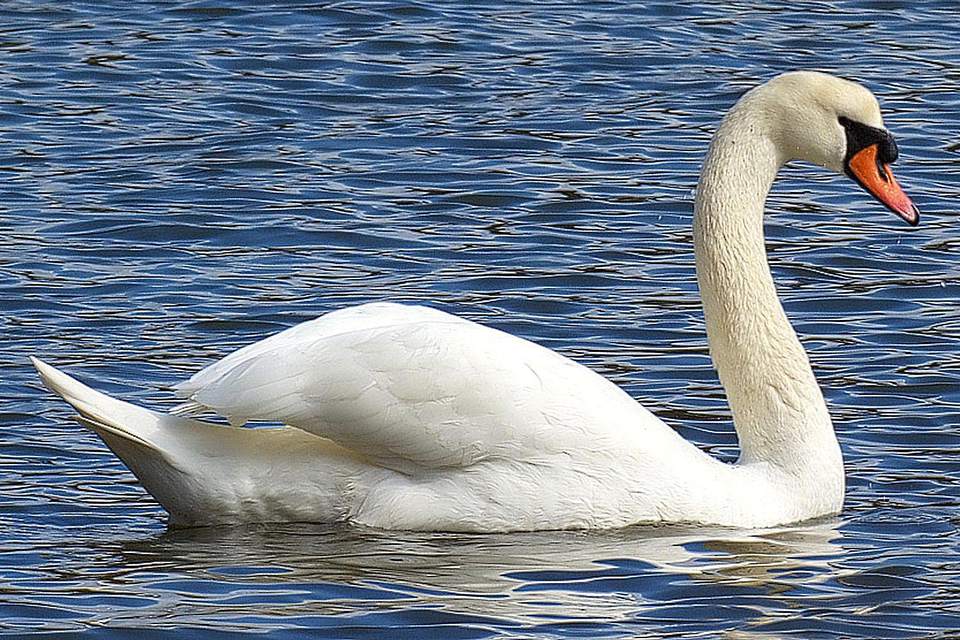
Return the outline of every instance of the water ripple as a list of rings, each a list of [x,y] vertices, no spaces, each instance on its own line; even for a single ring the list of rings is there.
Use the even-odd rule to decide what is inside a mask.
[[[100,3],[15,1],[0,5],[0,197],[3,406],[0,410],[0,634],[66,631],[101,636],[149,630],[152,637],[225,637],[238,631],[284,637],[716,637],[947,637],[960,627],[958,541],[960,385],[957,242],[953,232],[960,168],[953,116],[960,106],[956,8],[944,0],[916,3],[857,0],[756,3],[627,2],[269,4],[178,1],[147,7],[108,0]],[[899,174],[924,213],[922,226],[909,231],[844,182],[802,165],[787,169],[771,195],[767,244],[784,304],[810,352],[848,461],[848,500],[840,519],[760,532],[667,528],[496,536],[417,535],[295,525],[165,533],[163,513],[94,435],[70,425],[69,410],[41,389],[24,357],[43,354],[106,391],[153,406],[168,406],[167,386],[238,346],[338,307],[384,298],[433,304],[558,349],[610,377],[704,448],[729,461],[737,454],[724,398],[708,359],[694,280],[690,221],[698,163],[719,116],[747,88],[781,70],[826,68],[865,82],[879,94],[903,154]]]

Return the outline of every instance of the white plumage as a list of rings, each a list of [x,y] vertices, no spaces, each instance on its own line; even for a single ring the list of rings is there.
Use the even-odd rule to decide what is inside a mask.
[[[235,352],[176,387],[178,395],[189,398],[191,411],[212,410],[238,423],[248,420],[279,421],[331,439],[387,467],[405,473],[444,468],[466,468],[489,459],[523,460],[611,446],[610,438],[645,438],[661,432],[686,445],[649,412],[613,384],[587,368],[538,345],[431,308],[385,303],[375,303],[335,311]]]
[[[263,521],[349,521],[383,528],[485,531],[615,527],[640,522],[690,521],[739,526],[768,526],[836,512],[843,502],[843,473],[839,450],[822,398],[804,354],[778,303],[763,253],[762,205],[777,168],[792,157],[778,138],[784,119],[807,121],[801,129],[831,141],[810,160],[835,168],[832,125],[839,112],[876,126],[880,117],[874,98],[862,87],[821,74],[784,75],[744,97],[719,130],[705,164],[697,205],[695,240],[712,354],[729,395],[743,452],[738,465],[722,464],[696,448],[609,381],[569,359],[533,343],[427,307],[377,303],[335,311],[234,352],[175,387],[185,402],[170,414],[152,412],[99,394],[39,360],[33,360],[45,383],[70,402],[170,513],[172,526],[184,526]],[[213,411],[237,426],[254,419],[291,425],[273,430],[220,427],[191,417]],[[830,121],[786,99],[824,103]]]

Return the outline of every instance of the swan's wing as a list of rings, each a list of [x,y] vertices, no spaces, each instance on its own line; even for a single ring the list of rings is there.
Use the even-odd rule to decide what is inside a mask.
[[[177,387],[178,394],[189,399],[189,408],[209,408],[239,424],[249,419],[279,421],[327,438],[392,468],[405,469],[466,466],[487,458],[530,459],[550,454],[587,450],[615,451],[631,438],[679,438],[675,433],[609,381],[577,363],[529,341],[428,308],[384,303],[376,303],[336,311],[243,348],[203,370]]]

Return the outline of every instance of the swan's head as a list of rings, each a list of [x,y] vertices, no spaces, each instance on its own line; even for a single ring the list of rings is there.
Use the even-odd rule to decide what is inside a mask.
[[[784,162],[792,160],[809,161],[848,176],[884,205],[911,225],[919,222],[919,212],[894,178],[890,166],[898,158],[898,149],[893,137],[884,127],[878,102],[869,90],[858,84],[823,73],[800,71],[780,75],[755,90],[753,99],[759,100],[769,125],[769,132]]]

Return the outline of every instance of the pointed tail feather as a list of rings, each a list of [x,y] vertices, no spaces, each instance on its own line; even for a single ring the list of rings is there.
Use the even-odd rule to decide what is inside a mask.
[[[359,456],[325,439],[295,428],[247,429],[223,426],[175,415],[155,412],[102,394],[36,358],[30,358],[45,385],[79,411],[78,422],[93,430],[137,477],[142,485],[171,514],[170,526],[200,526],[246,522],[299,521],[327,522],[342,519],[347,508],[338,492],[347,478],[356,479],[370,468]]]
[[[68,402],[85,419],[81,423],[97,432],[106,431],[116,436],[131,440],[148,449],[159,450],[153,438],[157,431],[162,414],[157,413],[110,397],[83,384],[59,370],[34,357],[30,357],[32,362],[45,386]]]

